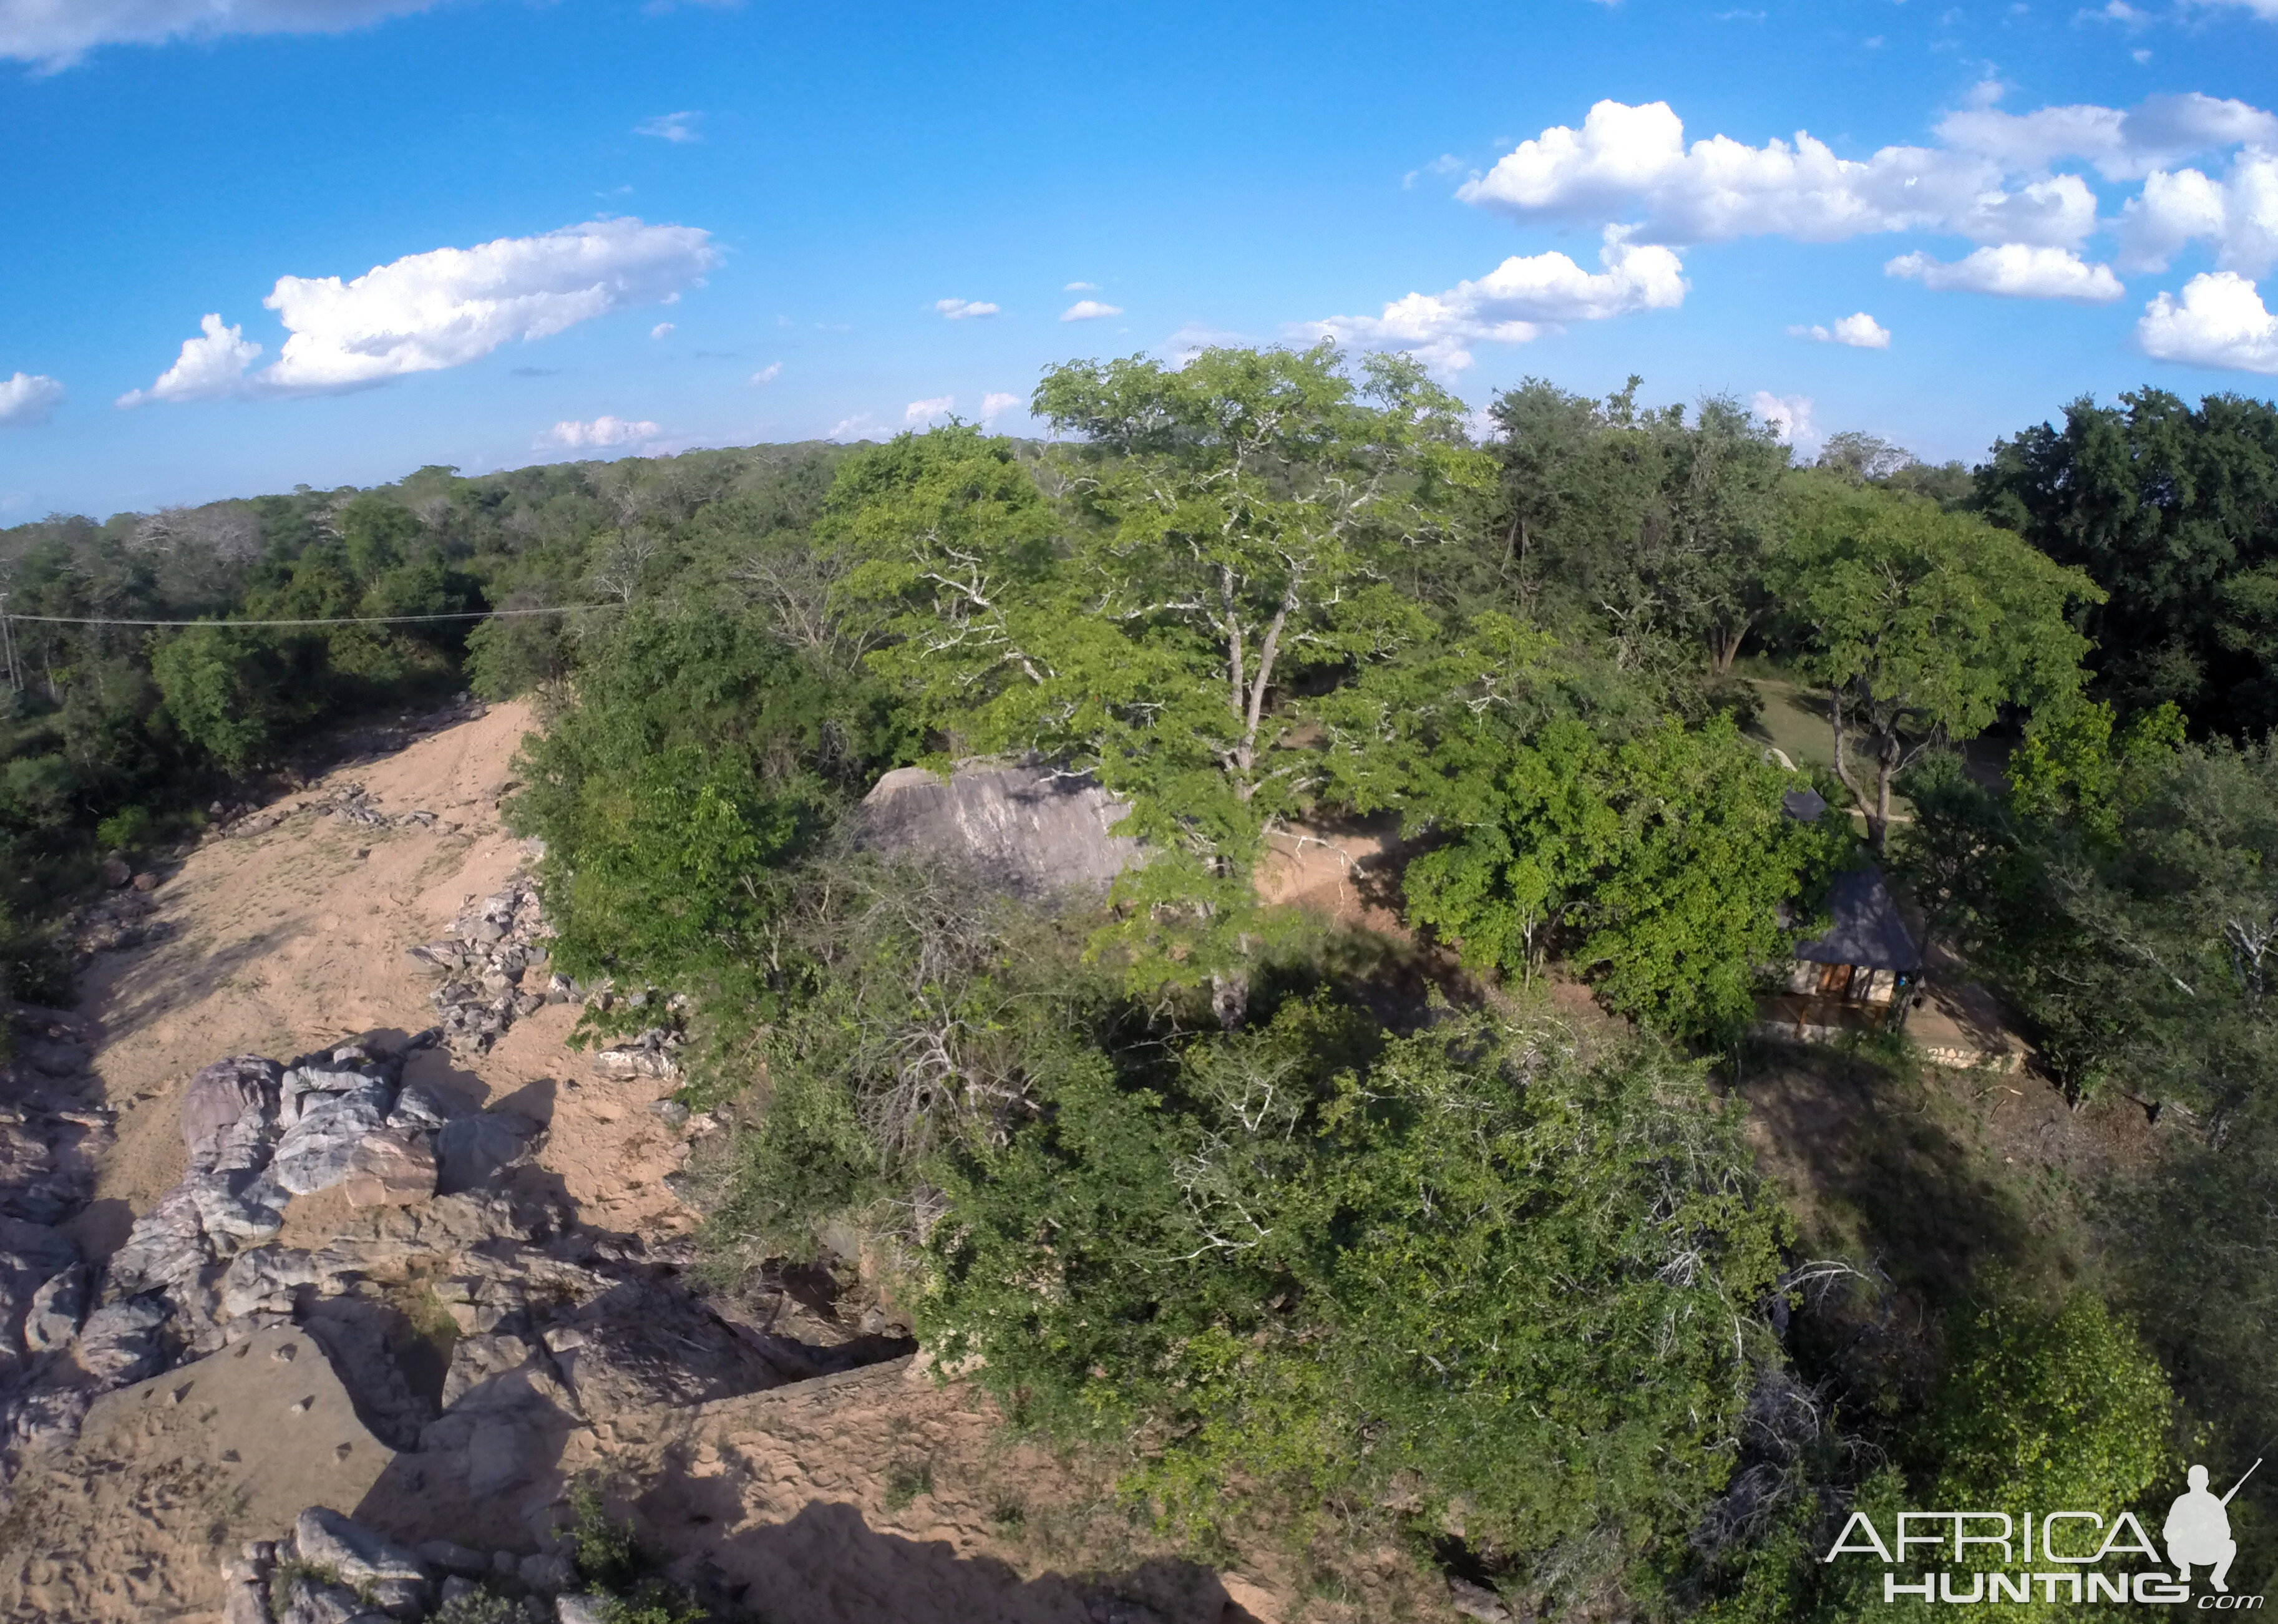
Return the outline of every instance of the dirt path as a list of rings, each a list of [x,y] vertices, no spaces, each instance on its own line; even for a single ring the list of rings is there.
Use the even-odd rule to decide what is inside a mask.
[[[377,1029],[401,1032],[427,1025],[436,976],[407,957],[406,949],[440,935],[466,901],[497,890],[529,856],[500,820],[500,801],[513,785],[512,759],[534,722],[527,705],[510,702],[378,761],[340,769],[275,805],[286,810],[354,782],[385,812],[432,812],[434,827],[372,828],[303,809],[262,834],[215,841],[195,850],[155,893],[164,938],[153,946],[100,956],[81,979],[81,1010],[101,1032],[94,1068],[118,1118],[117,1143],[99,1163],[96,1199],[71,1230],[88,1257],[107,1256],[124,1239],[129,1224],[183,1174],[180,1091],[200,1065],[238,1052],[286,1058]],[[676,1140],[619,1086],[605,1092],[579,1086],[586,1062],[564,1046],[577,1009],[558,1004],[519,1021],[486,1056],[463,1062],[436,1048],[417,1056],[408,1073],[478,1105],[504,1098],[551,1129],[539,1158],[595,1225],[622,1231],[684,1226],[687,1221],[661,1181],[680,1161]]]

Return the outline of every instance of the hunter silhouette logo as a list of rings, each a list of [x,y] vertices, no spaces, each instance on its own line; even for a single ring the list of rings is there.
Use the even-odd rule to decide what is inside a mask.
[[[2190,1584],[2193,1565],[2210,1565],[2209,1581],[2216,1591],[2228,1593],[2228,1574],[2237,1550],[2229,1530],[2227,1506],[2261,1461],[2259,1458],[2220,1500],[2207,1491],[2208,1469],[2196,1463],[2188,1469],[2188,1491],[2175,1499],[2162,1529],[2169,1559],[2175,1567],[2180,1583]]]
[[[1888,1541],[1866,1512],[1854,1510],[1822,1561],[1872,1554],[1884,1564],[1882,1600],[1965,1604],[2029,1601],[2191,1605],[2201,1611],[2259,1611],[2265,1597],[2230,1594],[2228,1579],[2239,1549],[2229,1527],[2228,1506],[2262,1462],[2259,1458],[2220,1498],[2209,1491],[2209,1468],[2196,1463],[2187,1469],[2188,1488],[2173,1500],[2160,1531],[2167,1560],[2136,1513],[2122,1509],[2108,1520],[2103,1513],[2069,1508],[2014,1513],[1990,1509],[1899,1512]],[[2211,1590],[2193,1599],[2191,1582],[2194,1568],[2203,1569]],[[1920,1546],[1934,1552],[1925,1572]]]

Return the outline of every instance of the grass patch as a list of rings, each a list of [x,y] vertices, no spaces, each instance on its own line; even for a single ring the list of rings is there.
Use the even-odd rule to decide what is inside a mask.
[[[883,1504],[890,1512],[898,1512],[906,1508],[921,1495],[931,1495],[934,1487],[931,1461],[898,1461],[887,1475]]]

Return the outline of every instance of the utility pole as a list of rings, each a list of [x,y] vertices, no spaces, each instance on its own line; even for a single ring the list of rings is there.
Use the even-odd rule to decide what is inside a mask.
[[[12,629],[4,607],[9,594],[0,591],[0,658],[4,658],[7,677],[11,690],[20,692],[21,682],[18,668],[12,638]]]

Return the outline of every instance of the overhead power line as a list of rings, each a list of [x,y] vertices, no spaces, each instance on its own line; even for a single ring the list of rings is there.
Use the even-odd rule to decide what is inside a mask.
[[[71,617],[8,613],[0,615],[0,620],[93,626],[164,628],[171,627],[259,628],[331,626],[401,623],[516,617],[623,608],[618,603],[404,615],[268,620],[155,620]]]

